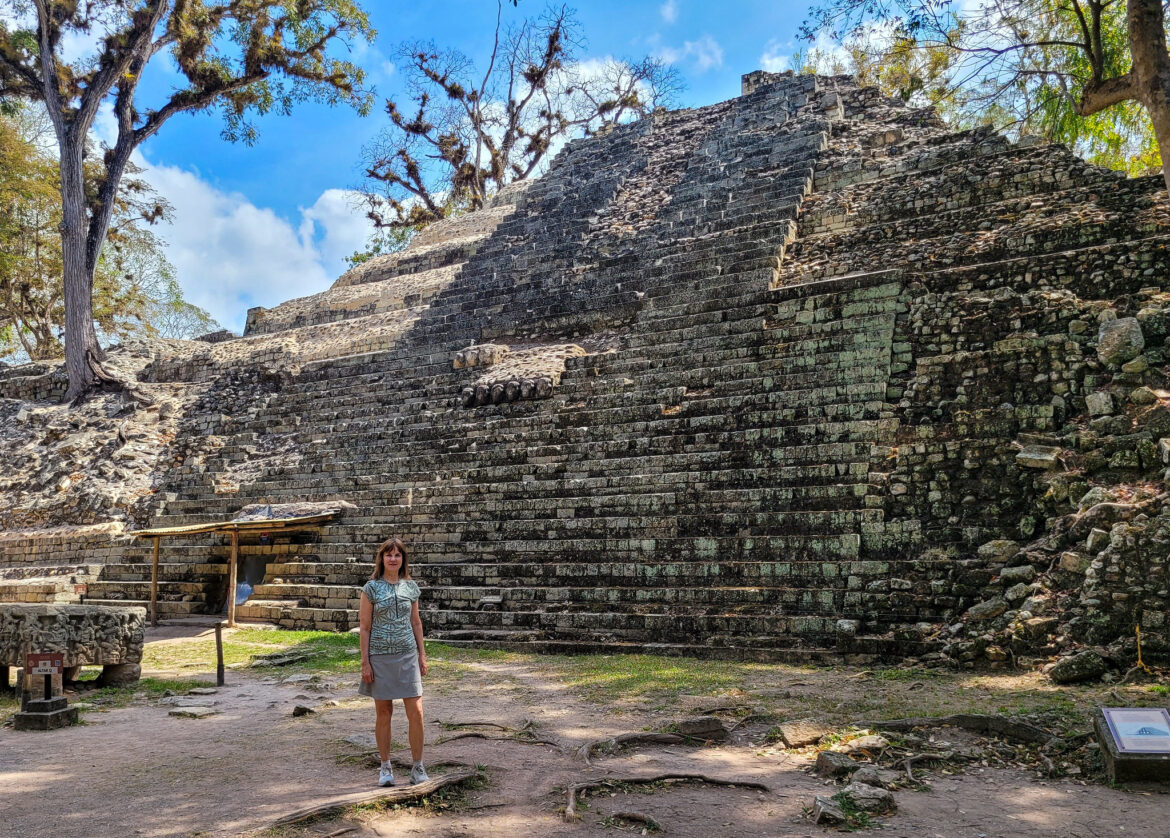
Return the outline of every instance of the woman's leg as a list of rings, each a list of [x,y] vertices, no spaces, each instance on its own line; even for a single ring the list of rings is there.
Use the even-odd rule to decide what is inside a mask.
[[[384,763],[390,759],[391,739],[391,726],[393,706],[393,702],[389,700],[375,700],[376,716],[375,736],[380,758]]]
[[[403,699],[405,710],[409,724],[409,741],[413,761],[418,764],[422,759],[425,732],[421,696],[417,696]]]

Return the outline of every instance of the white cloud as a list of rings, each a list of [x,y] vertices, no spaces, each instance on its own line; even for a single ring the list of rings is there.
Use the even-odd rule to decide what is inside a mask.
[[[160,230],[186,300],[209,311],[223,326],[241,332],[248,308],[259,305],[271,307],[287,300],[323,291],[345,270],[344,259],[364,243],[371,227],[345,190],[327,189],[311,207],[300,209],[300,221],[296,227],[270,209],[256,206],[242,194],[220,191],[193,172],[176,167],[148,165],[144,177],[174,206],[173,221]]]
[[[681,48],[669,47],[663,47],[658,50],[657,57],[669,64],[675,64],[687,60],[693,61],[699,72],[722,66],[723,60],[723,49],[710,35],[705,34],[696,41],[686,41]]]
[[[675,23],[678,16],[678,9],[677,0],[666,0],[660,7],[659,11],[663,20],[667,23]]]
[[[759,60],[761,69],[767,72],[778,73],[791,69],[790,43],[786,45],[781,43],[774,38],[768,42]]]
[[[301,208],[302,221],[299,233],[302,240],[316,241],[321,263],[328,273],[335,271],[338,276],[345,268],[344,259],[363,247],[374,232],[374,226],[365,215],[365,207],[358,194],[350,190],[327,189],[310,208]]]
[[[241,331],[247,308],[258,305],[271,306],[288,299],[324,290],[330,281],[311,239],[300,234],[285,220],[269,209],[257,207],[239,193],[224,193],[189,171],[171,166],[151,166],[144,175],[174,207],[173,222],[160,231],[167,242],[167,256],[174,265],[186,300],[209,311],[221,324],[237,332]]]

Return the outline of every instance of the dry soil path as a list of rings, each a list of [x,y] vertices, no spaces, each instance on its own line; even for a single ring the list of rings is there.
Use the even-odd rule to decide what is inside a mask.
[[[832,831],[810,824],[802,813],[816,795],[835,791],[805,771],[805,759],[758,746],[763,731],[746,729],[724,747],[647,747],[585,765],[572,749],[593,738],[662,724],[662,715],[585,704],[534,668],[480,662],[427,695],[428,762],[452,761],[486,766],[489,783],[468,793],[460,808],[438,814],[421,808],[355,815],[282,833],[289,835],[324,835],[352,826],[346,837],[421,835],[430,837],[620,835],[610,815],[635,810],[659,820],[668,836],[824,836]],[[302,683],[282,684],[256,671],[229,672],[229,685],[209,698],[218,714],[204,719],[174,718],[170,706],[147,702],[85,716],[85,725],[39,734],[0,729],[0,833],[23,838],[91,838],[109,836],[229,836],[256,832],[288,812],[371,787],[375,770],[341,756],[359,754],[371,731],[372,711],[347,682],[312,690]],[[1170,795],[1132,794],[1065,781],[1039,782],[1021,771],[976,768],[954,776],[934,775],[932,792],[898,792],[899,813],[884,820],[882,835],[949,838],[1170,836]],[[561,816],[567,783],[603,776],[643,776],[676,770],[765,783],[769,792],[684,784],[645,794],[632,791],[591,798],[579,823],[565,823]],[[534,720],[541,736],[565,743],[566,749],[474,738],[437,744],[446,733],[434,721],[490,720],[516,727]],[[316,714],[295,719],[291,712],[297,703],[318,707]],[[395,727],[395,740],[405,740],[403,727]]]

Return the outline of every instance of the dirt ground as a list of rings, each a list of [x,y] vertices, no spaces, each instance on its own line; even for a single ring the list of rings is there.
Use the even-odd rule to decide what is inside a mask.
[[[665,836],[825,836],[835,830],[811,824],[805,812],[816,795],[831,796],[837,789],[808,772],[812,756],[766,743],[767,721],[743,723],[726,743],[715,746],[641,746],[585,763],[575,748],[599,737],[661,727],[671,720],[728,704],[727,695],[683,696],[672,706],[588,703],[544,671],[537,660],[524,666],[485,659],[448,667],[438,659],[427,681],[427,762],[440,774],[442,762],[484,767],[486,780],[436,805],[379,809],[365,806],[303,826],[274,830],[267,828],[280,816],[345,794],[372,790],[377,771],[363,757],[372,750],[372,708],[346,676],[281,683],[282,674],[253,669],[229,670],[226,687],[198,700],[213,705],[216,715],[200,719],[171,717],[172,705],[141,697],[124,707],[85,714],[82,726],[37,733],[0,729],[0,833],[21,838],[90,838],[94,836],[398,836],[425,835],[431,838],[641,834],[644,826],[612,817],[618,812],[637,812],[657,820]],[[896,791],[897,813],[876,819],[870,829],[908,838],[964,838],[1170,836],[1170,787],[1126,792],[1073,779],[1039,780],[1035,772],[975,762],[958,769],[921,770],[928,787]],[[634,786],[588,798],[578,823],[564,822],[565,786],[588,779],[655,775],[663,772],[700,773],[723,779],[763,783],[769,791],[686,783],[639,790]],[[518,728],[531,720],[538,735],[563,747],[473,738],[439,743],[455,732],[439,723],[487,721]],[[792,684],[849,699],[841,669],[815,673],[802,671]],[[932,744],[978,745],[977,736],[939,727]],[[180,643],[196,629],[160,629],[147,636],[150,644]],[[395,714],[396,756],[405,757],[405,718]],[[298,703],[317,711],[301,718],[291,714]]]

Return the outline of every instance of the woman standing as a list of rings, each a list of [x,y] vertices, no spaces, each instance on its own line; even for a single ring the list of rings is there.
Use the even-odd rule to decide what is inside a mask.
[[[362,589],[359,614],[362,668],[359,692],[374,699],[376,711],[375,735],[381,763],[378,783],[381,787],[394,785],[394,777],[390,759],[391,723],[394,698],[403,700],[409,726],[409,740],[413,763],[410,780],[412,784],[429,780],[422,761],[424,738],[423,715],[421,702],[422,680],[427,668],[418,600],[420,588],[410,579],[408,558],[404,543],[399,538],[389,538],[378,548],[373,575]]]

